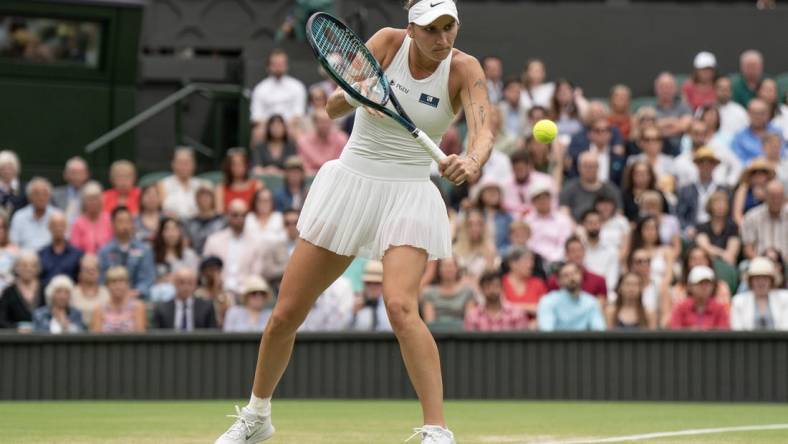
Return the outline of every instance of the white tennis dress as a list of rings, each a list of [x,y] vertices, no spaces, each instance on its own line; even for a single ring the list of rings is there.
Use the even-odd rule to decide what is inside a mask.
[[[431,158],[421,146],[405,129],[392,119],[373,116],[362,109],[357,109],[352,133],[339,159],[327,162],[319,171],[304,204],[298,223],[299,235],[306,241],[342,255],[380,259],[390,246],[408,245],[426,250],[430,260],[451,256],[451,242],[447,211],[439,191],[429,179]],[[408,55],[411,39],[407,36],[386,72],[397,99],[416,125],[438,144],[454,117],[448,88],[451,59],[450,54],[427,79],[414,80],[408,65]]]

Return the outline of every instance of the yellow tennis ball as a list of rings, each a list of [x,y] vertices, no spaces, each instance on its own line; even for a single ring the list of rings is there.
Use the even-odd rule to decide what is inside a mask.
[[[533,134],[536,140],[542,143],[547,144],[552,142],[555,138],[557,134],[558,129],[555,123],[550,120],[544,119],[537,122],[533,128]]]

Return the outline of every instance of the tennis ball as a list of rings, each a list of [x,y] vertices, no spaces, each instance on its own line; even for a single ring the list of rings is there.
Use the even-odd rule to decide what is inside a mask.
[[[537,122],[533,128],[533,134],[536,140],[542,143],[547,144],[553,141],[557,134],[558,129],[555,123],[550,120],[544,119]]]

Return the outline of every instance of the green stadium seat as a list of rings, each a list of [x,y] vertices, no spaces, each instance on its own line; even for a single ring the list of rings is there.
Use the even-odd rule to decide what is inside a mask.
[[[776,82],[778,86],[779,95],[780,99],[780,103],[785,103],[785,95],[788,94],[788,71],[778,75],[774,77]]]
[[[464,320],[436,320],[428,324],[428,328],[433,332],[454,332],[463,331],[464,327]]]
[[[674,74],[674,76],[676,83],[677,87],[680,91],[682,86],[684,82],[691,78],[691,74],[681,73],[676,73],[678,74]]]
[[[656,105],[656,97],[650,96],[645,96],[643,97],[636,97],[631,100],[630,108],[633,113],[637,111],[640,108],[646,106],[652,106],[652,107]]]
[[[714,269],[717,277],[727,284],[732,294],[735,294],[738,288],[739,280],[739,274],[737,268],[731,265],[719,258],[715,258],[713,262]]]
[[[171,175],[173,173],[169,171],[157,171],[155,172],[151,172],[144,175],[138,180],[138,187],[143,188],[152,185],[161,180]]]
[[[215,185],[221,182],[223,175],[223,171],[210,171],[198,175],[199,178],[209,181]]]
[[[283,176],[277,175],[267,174],[264,174],[257,176],[257,179],[261,181],[265,184],[268,189],[272,190],[276,190],[280,188],[284,185],[284,180]]]

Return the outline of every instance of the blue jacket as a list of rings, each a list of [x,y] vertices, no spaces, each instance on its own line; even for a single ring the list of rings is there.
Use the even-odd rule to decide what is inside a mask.
[[[76,282],[79,267],[79,263],[84,253],[71,244],[67,244],[65,250],[60,254],[55,253],[51,244],[39,250],[38,254],[41,264],[41,271],[40,278],[43,286],[46,286],[52,278],[60,274],[64,274]]]
[[[132,240],[127,251],[122,250],[115,239],[113,239],[99,251],[99,255],[101,278],[103,284],[105,274],[108,269],[113,266],[124,266],[127,270],[129,274],[130,282],[131,287],[139,291],[143,298],[147,298],[150,287],[153,285],[156,276],[155,267],[155,263],[151,249],[144,243],[136,239]]]
[[[701,205],[706,205],[700,201],[700,195],[694,183],[683,187],[678,190],[676,212],[682,229],[685,230],[690,227],[694,227],[698,225],[697,216],[697,212]],[[719,186],[715,190],[729,192],[727,188]]]
[[[51,308],[48,306],[44,306],[35,310],[33,314],[33,320],[34,330],[37,332],[50,332],[50,324],[52,317]],[[68,319],[70,324],[77,327],[81,331],[85,331],[85,326],[83,322],[81,312],[73,307],[69,307],[67,310]]]

